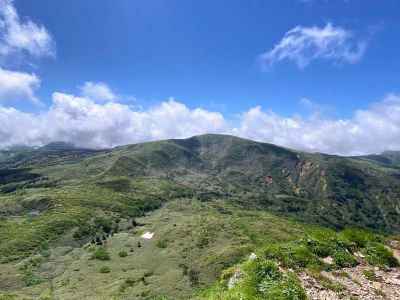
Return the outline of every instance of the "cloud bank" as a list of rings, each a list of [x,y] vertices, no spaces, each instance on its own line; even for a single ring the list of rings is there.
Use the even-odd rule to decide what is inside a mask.
[[[304,68],[314,60],[329,60],[341,63],[356,63],[361,59],[365,52],[367,44],[366,41],[357,39],[352,32],[341,27],[329,23],[322,27],[309,27],[297,26],[285,33],[284,37],[270,50],[260,55],[260,60],[264,67],[269,67],[276,63],[284,61],[292,61],[300,68]]]
[[[52,97],[52,105],[48,110],[37,114],[23,112],[13,108],[0,106],[0,149],[16,144],[33,145],[41,145],[54,141],[70,142],[82,147],[100,148],[147,141],[172,138],[183,138],[206,133],[224,133],[307,151],[349,155],[372,153],[400,149],[400,95],[391,94],[367,109],[356,111],[350,119],[326,119],[314,114],[311,118],[291,117],[284,117],[272,111],[264,110],[261,106],[254,107],[241,114],[238,120],[229,119],[218,112],[197,108],[190,108],[183,103],[172,99],[162,102],[154,107],[144,110],[135,109],[130,106],[113,101],[102,103],[90,98],[55,92]]]

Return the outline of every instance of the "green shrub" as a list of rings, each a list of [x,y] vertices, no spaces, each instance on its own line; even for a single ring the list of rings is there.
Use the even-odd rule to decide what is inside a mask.
[[[95,217],[94,223],[96,227],[97,228],[102,230],[106,233],[110,233],[112,229],[112,221],[109,219],[102,217],[97,217],[96,219]]]
[[[135,279],[131,278],[127,278],[121,285],[119,289],[120,293],[124,293],[126,289],[134,286],[135,285],[137,281]]]
[[[94,227],[88,224],[83,224],[74,232],[73,237],[74,239],[79,240],[92,235],[95,234],[96,231]]]
[[[264,257],[267,259],[277,260],[277,261],[281,262],[284,267],[297,268],[302,268],[313,265],[320,265],[321,263],[317,256],[307,246],[301,242],[300,242],[283,245],[278,245],[274,244],[267,246],[264,250]]]
[[[121,258],[126,257],[128,256],[128,253],[125,251],[121,251],[118,253],[119,257],[123,257]]]
[[[241,290],[247,295],[249,299],[253,299],[252,296],[255,298],[275,300],[284,300],[289,299],[298,300],[307,299],[306,295],[298,280],[294,274],[285,274],[280,271],[276,263],[270,260],[262,259],[258,259],[249,263],[245,268],[245,272],[248,276],[245,280]]]
[[[109,254],[104,247],[99,247],[93,252],[92,257],[92,259],[103,260],[103,261],[108,260],[110,260],[110,256]]]
[[[341,249],[334,252],[333,257],[334,262],[336,266],[343,268],[344,267],[353,267],[357,265],[358,263],[354,256],[350,253],[348,251],[344,250]]]
[[[28,270],[24,272],[23,280],[27,287],[37,285],[43,282],[43,279],[36,275],[30,270]]]
[[[339,238],[340,238],[344,241],[348,241],[352,243],[358,248],[362,248],[366,246],[368,242],[371,242],[379,240],[378,239],[376,235],[363,229],[353,228],[347,228],[349,229],[345,229],[339,233]]]
[[[324,242],[314,239],[307,239],[306,243],[311,252],[319,257],[323,257],[322,258],[332,255],[334,251],[334,245],[333,245],[328,242]]]
[[[262,295],[262,299],[275,300],[306,300],[307,298],[306,294],[299,281],[294,274],[286,274],[282,276],[281,280],[277,281],[265,280],[261,282],[258,288],[259,293]]]
[[[167,240],[163,239],[159,240],[158,240],[156,244],[157,247],[160,248],[166,248],[167,246]]]
[[[319,264],[319,261],[315,255],[311,252],[309,248],[304,245],[295,245],[290,249],[291,251],[290,256],[292,260],[292,267],[298,267],[303,268],[308,266],[309,265],[315,265]]]
[[[104,266],[100,268],[99,272],[102,273],[110,273],[111,271],[110,267],[106,266]]]
[[[277,280],[281,279],[281,273],[276,263],[270,260],[258,259],[251,263],[250,263],[245,271],[246,273],[250,274],[250,278],[255,284],[259,284],[261,282],[266,279],[273,280]]]
[[[393,255],[393,253],[382,244],[381,243],[371,242],[362,250],[366,257],[365,257],[367,262],[372,265],[381,266],[395,267],[399,266],[399,262],[397,260]]]

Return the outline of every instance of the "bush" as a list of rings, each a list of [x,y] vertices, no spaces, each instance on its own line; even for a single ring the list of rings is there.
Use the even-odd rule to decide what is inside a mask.
[[[245,273],[248,277],[244,281],[244,283],[240,290],[243,290],[249,298],[253,299],[252,297],[261,299],[280,300],[293,299],[300,300],[307,299],[306,295],[297,278],[291,273],[285,274],[280,271],[276,263],[270,260],[262,259],[258,259],[249,263],[245,268]]]
[[[283,276],[281,280],[277,281],[273,281],[265,280],[260,284],[258,288],[262,295],[262,299],[279,300],[306,300],[307,298],[306,294],[299,281],[293,274],[288,274]]]
[[[125,251],[121,251],[118,253],[119,257],[123,257],[121,258],[126,257],[128,256],[128,253]]]
[[[96,231],[94,227],[88,224],[83,224],[74,232],[73,237],[74,239],[79,240],[92,235],[95,234]]]
[[[354,256],[350,253],[348,251],[344,250],[340,249],[342,250],[337,250],[333,255],[333,259],[336,266],[343,268],[344,267],[353,267],[357,265],[358,263]]]
[[[309,239],[305,242],[307,243],[307,247],[309,248],[311,252],[319,257],[323,257],[322,258],[332,255],[334,251],[334,246],[331,244],[327,242],[322,242],[318,240],[314,239]]]
[[[167,241],[164,239],[160,240],[158,240],[156,244],[157,247],[160,248],[167,248]]]
[[[302,268],[307,267],[313,265],[313,266],[320,265],[321,263],[317,256],[301,241],[301,242],[287,244],[285,245],[270,245],[264,249],[264,257],[267,259],[277,260],[277,261],[281,262],[284,267],[297,268]]]
[[[378,243],[369,243],[362,252],[365,254],[367,262],[372,265],[381,266],[395,267],[399,266],[399,262],[397,260],[393,255],[393,253],[382,244]]]
[[[110,273],[111,271],[110,267],[106,266],[104,266],[100,268],[99,272],[102,273]]]
[[[37,285],[43,282],[43,279],[34,274],[31,270],[27,270],[24,275],[23,280],[27,287]]]
[[[320,263],[316,256],[310,251],[310,249],[303,245],[294,245],[291,249],[292,268],[293,267],[298,267],[302,268],[306,267],[310,265],[317,265]]]
[[[92,259],[103,260],[103,261],[110,260],[110,258],[109,254],[104,247],[99,247],[93,252],[92,257]]]
[[[357,248],[362,248],[366,246],[368,242],[378,241],[378,240],[377,236],[372,233],[362,229],[354,228],[348,228],[339,233],[339,237],[340,239],[349,241],[352,243],[354,243]]]
[[[106,233],[110,233],[112,229],[112,221],[109,219],[108,219],[101,217],[97,217],[96,219],[95,217],[94,223],[96,227],[97,228],[102,230]]]

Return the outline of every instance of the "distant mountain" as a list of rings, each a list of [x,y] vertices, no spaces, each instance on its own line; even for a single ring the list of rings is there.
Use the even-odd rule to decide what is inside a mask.
[[[56,164],[75,163],[85,157],[101,152],[97,150],[76,147],[71,143],[57,142],[53,142],[44,146],[35,148],[33,147],[13,147],[6,150],[0,151],[0,168],[33,167],[37,165],[47,165]]]
[[[386,153],[381,156],[388,160],[383,168],[381,162],[370,158],[365,159],[299,152],[269,144],[256,142],[231,136],[217,135],[203,135],[183,140],[171,140],[126,146],[113,150],[110,154],[110,167],[104,169],[103,176],[164,176],[187,185],[201,193],[212,192],[213,196],[220,195],[245,206],[257,206],[264,209],[316,223],[338,227],[353,225],[385,230],[400,230],[400,173],[397,168],[397,153]]]
[[[42,150],[53,150],[57,151],[64,150],[71,150],[76,149],[75,145],[71,143],[61,142],[52,142],[40,148]]]
[[[344,226],[362,226],[381,230],[400,231],[400,173],[398,166],[399,152],[386,152],[378,156],[348,157],[300,152],[265,143],[261,143],[232,136],[207,134],[186,139],[176,139],[123,146],[105,151],[80,149],[66,143],[53,143],[41,148],[24,152],[10,159],[11,166],[41,168],[44,175],[52,168],[56,168],[63,179],[72,176],[71,168],[62,169],[63,164],[74,165],[73,171],[80,170],[74,179],[86,180],[90,178],[103,179],[118,177],[135,178],[150,177],[163,178],[183,185],[191,189],[196,196],[203,199],[220,198],[237,203],[245,207],[258,207],[266,210],[311,222],[340,228]]]
[[[380,154],[361,156],[357,158],[361,159],[364,159],[376,162],[383,165],[394,167],[400,167],[400,151],[386,151]]]

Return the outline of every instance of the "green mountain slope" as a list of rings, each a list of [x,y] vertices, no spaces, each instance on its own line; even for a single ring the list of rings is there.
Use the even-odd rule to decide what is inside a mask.
[[[107,297],[137,294],[131,299],[154,299],[149,297],[165,294],[175,299],[187,299],[195,290],[209,285],[218,278],[222,270],[236,263],[249,253],[270,242],[289,242],[303,237],[318,226],[326,226],[336,230],[353,225],[387,233],[400,233],[400,171],[395,153],[382,154],[386,159],[371,157],[344,157],[300,152],[272,145],[225,135],[203,135],[186,139],[151,142],[100,150],[81,149],[65,143],[55,143],[39,148],[15,148],[0,152],[0,264],[7,272],[0,274],[0,292],[37,298],[45,290],[57,299],[95,299],[104,293]],[[146,231],[156,232],[153,241],[142,240],[141,235]],[[166,269],[171,270],[172,282],[163,277]],[[179,290],[171,290],[171,286],[180,283]],[[111,285],[102,285],[103,280]],[[105,248],[109,255],[102,253]]]
[[[158,178],[189,189],[195,196],[205,200],[211,198],[222,197],[246,207],[256,207],[316,223],[340,228],[344,226],[353,225],[388,231],[400,231],[400,172],[397,168],[397,155],[392,152],[383,153],[378,160],[375,156],[357,157],[343,157],[319,154],[302,153],[268,144],[222,135],[204,135],[182,140],[170,140],[125,146],[105,151],[98,151],[74,148],[69,145],[55,144],[33,150],[19,152],[2,163],[3,169],[18,168],[30,168],[33,174],[39,174],[48,181],[100,182],[117,177],[124,177],[128,180],[139,178]]]

